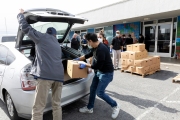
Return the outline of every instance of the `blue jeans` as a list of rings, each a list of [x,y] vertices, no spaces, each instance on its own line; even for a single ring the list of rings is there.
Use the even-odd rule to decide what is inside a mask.
[[[97,96],[104,100],[106,102],[112,107],[118,106],[117,105],[116,101],[115,101],[111,98],[105,93],[105,90],[108,85],[113,79],[113,74],[115,73],[111,72],[113,73],[103,73],[98,71],[97,74],[96,72],[92,82],[90,89],[90,93],[89,102],[87,108],[90,109],[94,107],[95,97],[96,99],[96,93],[97,95]]]

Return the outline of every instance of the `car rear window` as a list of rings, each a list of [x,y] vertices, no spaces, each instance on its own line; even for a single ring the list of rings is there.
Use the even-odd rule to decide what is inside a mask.
[[[69,24],[68,23],[60,22],[38,22],[34,24],[31,24],[32,27],[38,31],[42,33],[46,33],[47,29],[47,28],[52,27],[54,27],[56,29],[57,33],[56,37],[57,37],[58,40],[61,40],[64,36],[66,32],[68,27],[69,27]],[[29,37],[25,35],[23,39],[24,40],[30,40],[30,38]]]
[[[15,42],[15,40],[16,36],[3,36],[2,38],[2,42]]]

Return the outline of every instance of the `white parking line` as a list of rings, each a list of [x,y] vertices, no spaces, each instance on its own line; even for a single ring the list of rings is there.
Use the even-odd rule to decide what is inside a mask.
[[[180,104],[180,101],[166,101],[164,102],[169,103]]]
[[[142,114],[137,117],[136,120],[142,120],[142,118],[143,118],[149,113],[155,109],[156,107],[164,102],[171,96],[177,92],[179,90],[180,90],[179,86],[178,89],[177,87],[174,91],[164,98],[157,103],[151,108],[146,111]]]
[[[180,66],[179,64],[167,63],[165,63],[161,62],[161,65],[165,65],[174,66]]]

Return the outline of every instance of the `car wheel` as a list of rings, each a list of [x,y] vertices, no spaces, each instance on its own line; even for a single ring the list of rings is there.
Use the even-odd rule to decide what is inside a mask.
[[[6,92],[5,99],[5,101],[8,113],[11,120],[19,120],[20,119],[14,106],[14,104],[11,97],[9,93]]]

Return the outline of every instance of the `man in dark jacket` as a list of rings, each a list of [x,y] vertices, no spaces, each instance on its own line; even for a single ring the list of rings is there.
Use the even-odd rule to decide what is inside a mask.
[[[126,45],[128,45],[133,44],[133,40],[130,34],[129,34],[127,38],[126,39]]]
[[[115,70],[119,69],[119,63],[121,51],[123,51],[123,45],[122,40],[120,36],[120,31],[116,31],[116,37],[113,38],[110,48],[111,48],[113,55],[113,60],[114,68]]]
[[[119,105],[116,101],[109,97],[109,95],[105,93],[105,90],[106,88],[113,79],[113,75],[114,73],[112,61],[109,53],[109,49],[102,43],[99,41],[98,40],[97,35],[93,33],[89,33],[87,34],[86,35],[86,39],[88,40],[88,44],[92,51],[88,54],[79,58],[74,59],[76,60],[80,60],[82,61],[91,57],[93,57],[94,61],[92,65],[90,64],[80,64],[80,68],[83,69],[87,67],[91,68],[96,70],[95,75],[93,79],[93,81],[91,85],[90,92],[89,102],[87,106],[83,107],[78,110],[82,113],[93,113],[94,104],[96,96],[96,95],[102,99],[109,104],[112,108],[113,109],[112,116],[113,119],[117,118],[120,110],[120,106]]]
[[[78,39],[78,35],[75,33],[73,36],[72,40],[71,41],[71,48],[75,48],[73,49],[78,50],[80,46],[80,41]]]
[[[35,43],[36,47],[36,57],[33,65],[32,66],[31,73],[37,80],[37,84],[35,92],[35,98],[33,106],[32,115],[32,120],[42,120],[43,118],[43,112],[46,105],[46,103],[48,95],[50,89],[52,89],[52,99],[53,119],[56,120],[62,120],[61,99],[61,95],[62,87],[64,79],[64,70],[63,65],[61,59],[62,54],[60,44],[59,44],[57,39],[56,38],[56,30],[52,27],[48,28],[46,33],[42,33],[37,31],[29,25],[23,15],[24,11],[23,9],[20,9],[20,12],[17,16],[20,28],[24,34],[25,34]]]
[[[144,37],[141,33],[139,36],[139,38],[138,42],[140,43],[144,43]]]

